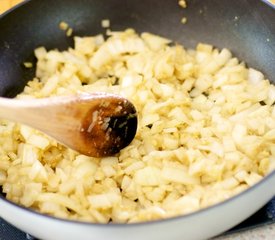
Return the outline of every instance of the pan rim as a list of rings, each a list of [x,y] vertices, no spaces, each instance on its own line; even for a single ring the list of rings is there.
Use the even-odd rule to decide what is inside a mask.
[[[263,2],[267,5],[269,6],[275,10],[275,4],[271,3],[270,0],[260,0]]]
[[[0,193],[0,200],[3,204],[7,204],[27,213],[33,214],[38,217],[42,217],[47,219],[69,224],[74,224],[86,226],[105,227],[111,228],[112,227],[120,228],[121,227],[137,227],[147,225],[159,224],[176,221],[183,219],[187,219],[221,207],[238,200],[238,199],[247,194],[254,191],[254,190],[259,188],[265,183],[275,177],[275,169],[261,180],[252,186],[241,192],[225,200],[212,205],[190,213],[167,218],[154,220],[150,221],[145,221],[134,223],[100,223],[90,222],[78,220],[73,220],[62,218],[57,217],[41,213],[30,208],[25,207],[17,204],[7,199]],[[0,215],[1,218],[1,212]]]
[[[28,3],[29,2],[33,1],[31,0],[21,0],[23,1],[19,3],[10,8],[2,13],[0,13],[0,19],[3,18],[3,17],[11,12],[12,12],[16,9],[19,8],[24,5]]]

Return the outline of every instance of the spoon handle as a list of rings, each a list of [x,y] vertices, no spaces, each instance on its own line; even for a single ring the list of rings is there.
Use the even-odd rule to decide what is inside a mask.
[[[40,99],[27,99],[25,100],[11,99],[0,97],[0,118],[5,119],[12,121],[17,122],[31,126],[45,132],[50,133],[53,131],[52,129],[54,125],[60,123],[60,120],[62,120],[69,124],[68,121],[70,122],[70,115],[66,115],[62,114],[62,111],[66,105],[70,98],[58,98],[58,104],[53,104],[56,100],[55,98],[51,99],[50,98]],[[62,109],[62,102],[64,106]]]
[[[43,117],[41,110],[37,107],[34,106],[38,103],[34,100],[22,100],[12,99],[0,97],[0,118],[2,119],[6,119],[11,121],[24,123],[27,124],[30,122],[35,122]],[[37,111],[36,117],[31,114],[31,111]]]

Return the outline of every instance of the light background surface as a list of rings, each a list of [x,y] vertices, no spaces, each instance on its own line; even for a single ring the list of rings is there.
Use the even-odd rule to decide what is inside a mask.
[[[0,0],[0,14],[12,7],[17,4],[23,1],[21,0]]]

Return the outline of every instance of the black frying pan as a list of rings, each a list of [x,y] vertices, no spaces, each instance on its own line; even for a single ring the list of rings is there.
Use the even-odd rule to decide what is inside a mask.
[[[74,43],[72,37],[66,37],[64,32],[59,29],[59,22],[66,21],[74,30],[74,35],[82,36],[102,33],[101,20],[106,18],[110,19],[112,30],[123,30],[130,27],[135,29],[139,32],[146,31],[161,35],[183,44],[187,47],[194,47],[199,42],[209,43],[221,48],[225,47],[231,50],[235,56],[244,61],[250,66],[263,72],[271,81],[275,83],[275,10],[260,0],[189,0],[187,9],[180,8],[177,0],[61,0],[32,0],[4,15],[0,19],[0,96],[13,97],[23,89],[27,81],[34,77],[34,69],[26,69],[22,63],[26,61],[35,61],[33,51],[37,46],[45,46],[49,49],[53,48],[66,49]],[[124,231],[125,235],[138,238],[146,230],[148,236],[154,238],[159,231],[164,240],[166,232],[161,232],[161,227],[154,223],[128,227],[102,228],[95,224],[88,227],[98,234],[114,234],[119,240],[120,233]],[[236,215],[228,213],[227,217],[230,218],[224,227],[210,233],[207,228],[218,224],[205,221],[206,217],[211,217],[206,210],[186,217],[180,217],[170,220],[160,222],[171,229],[184,222],[197,222],[201,221],[207,225],[200,236],[212,236],[238,223]],[[234,204],[245,203],[245,196],[257,196],[252,194],[261,186],[264,190],[269,189],[268,184],[274,176],[270,176],[261,184],[227,202],[209,209],[220,214],[217,208],[230,209],[229,204],[233,208]],[[28,219],[28,215],[32,215],[33,219],[39,221],[39,214],[28,214],[21,208],[17,208],[12,204],[6,204],[8,211],[14,211],[25,216],[21,219]],[[21,220],[15,221],[10,213],[5,213],[6,219],[26,231],[35,231]],[[67,227],[71,225],[65,221],[58,221],[61,235],[63,226]],[[240,221],[253,213],[239,208],[240,213],[244,216]],[[188,22],[184,25],[180,23],[182,17],[187,17]],[[45,217],[45,221],[50,220],[55,227],[56,220]],[[266,202],[262,201],[254,204],[259,208]],[[72,223],[75,228],[80,226],[76,223]],[[88,225],[82,225],[84,230]],[[184,225],[179,225],[181,229]]]

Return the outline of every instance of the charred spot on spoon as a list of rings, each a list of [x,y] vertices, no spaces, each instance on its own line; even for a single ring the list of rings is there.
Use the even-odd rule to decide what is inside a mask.
[[[137,113],[135,108],[132,103],[125,99],[116,99],[115,98],[108,100],[102,100],[97,107],[91,108],[82,124],[81,133],[83,136],[86,144],[91,146],[91,149],[96,149],[96,155],[94,152],[92,153],[98,157],[110,156],[118,153],[122,149],[130,144],[134,137],[136,133],[137,125]]]

